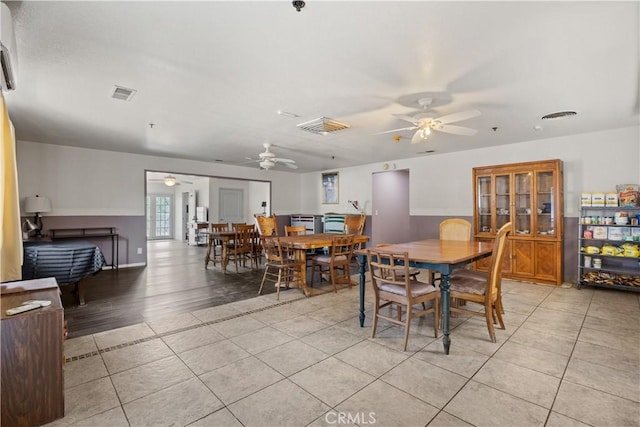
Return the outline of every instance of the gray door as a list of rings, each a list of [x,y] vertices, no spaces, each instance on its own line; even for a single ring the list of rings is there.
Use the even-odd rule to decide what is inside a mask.
[[[410,227],[409,176],[409,169],[374,173],[372,177],[372,245],[380,243],[398,243],[411,241]]]
[[[219,219],[221,223],[240,223],[245,222],[244,211],[244,189],[239,189],[219,188]]]

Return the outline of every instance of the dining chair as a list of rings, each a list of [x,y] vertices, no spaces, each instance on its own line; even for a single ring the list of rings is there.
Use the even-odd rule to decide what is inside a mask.
[[[295,235],[296,236],[302,235],[306,235],[306,228],[303,224],[298,226],[285,226],[284,228],[286,237],[287,236],[291,236]]]
[[[471,222],[458,218],[449,218],[441,222],[439,226],[439,239],[444,240],[471,241]],[[435,284],[441,280],[440,273],[434,271],[430,271],[431,283]]]
[[[460,301],[473,302],[484,306],[484,311],[476,311],[459,307],[449,307],[452,312],[469,314],[477,316],[485,317],[491,341],[496,342],[494,323],[496,319],[502,329],[506,329],[502,317],[503,310],[501,296],[502,265],[504,258],[507,237],[512,230],[512,224],[509,222],[499,229],[495,237],[493,253],[492,253],[489,271],[487,275],[477,275],[473,271],[461,269],[454,271],[449,278],[450,288],[450,297]]]
[[[363,233],[366,220],[366,215],[363,214],[359,215],[348,215],[345,217],[344,228],[344,233],[347,234],[362,235]]]
[[[419,269],[414,267],[410,267],[409,270],[409,275],[412,280],[417,280],[417,276],[421,273]],[[376,243],[376,248],[383,248],[390,245],[390,243],[378,243],[377,245]],[[398,271],[397,275],[402,275],[403,273],[404,272]]]
[[[439,314],[439,289],[427,283],[411,279],[408,253],[386,251],[379,248],[367,250],[367,258],[371,281],[374,292],[374,315],[372,333],[371,337],[375,338],[379,318],[403,326],[405,331],[403,351],[406,351],[412,319],[420,317],[433,313],[434,317],[434,337],[438,338]],[[379,311],[386,306],[395,306],[397,313],[395,318],[383,314]],[[431,301],[431,306],[427,309],[425,303]],[[422,309],[415,308],[417,304],[422,304]],[[405,317],[403,322],[402,315],[403,308],[405,312]]]
[[[260,215],[254,215],[256,222],[258,231],[261,236],[278,236],[278,230],[276,217],[275,213],[270,216]]]
[[[253,246],[252,236],[254,233],[254,226],[245,224],[236,224],[235,233],[233,244],[228,246],[229,257],[229,261],[233,261],[237,272],[240,263],[245,268],[247,259],[250,261],[250,266],[252,269],[254,262],[256,265],[256,269],[258,268],[257,264],[257,260]]]
[[[262,293],[263,287],[267,279],[271,280],[275,283],[277,296],[278,301],[281,287],[288,288],[290,284],[301,279],[301,274],[302,262],[291,257],[288,251],[280,243],[279,237],[275,236],[260,237],[265,257],[265,269],[258,294]]]
[[[210,236],[211,242],[211,254],[210,259],[215,267],[217,261],[222,262],[222,249],[223,241],[220,239],[216,239]],[[228,230],[228,223],[212,223],[209,227],[210,232],[222,232]]]
[[[315,273],[319,273],[320,281],[322,281],[323,274],[329,275],[335,293],[337,293],[337,288],[338,280],[347,284],[351,287],[352,285],[350,274],[351,260],[353,255],[354,237],[352,234],[344,235],[340,234],[333,237],[329,255],[318,255],[312,258],[312,283]]]

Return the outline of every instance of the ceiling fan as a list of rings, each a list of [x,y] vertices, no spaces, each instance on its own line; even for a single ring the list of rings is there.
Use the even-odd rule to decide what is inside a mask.
[[[278,164],[283,164],[287,167],[291,169],[297,169],[298,167],[294,160],[276,157],[276,154],[270,151],[271,143],[265,143],[263,144],[265,151],[259,154],[259,159],[251,160],[258,163],[261,169],[268,170],[275,166]]]
[[[152,178],[148,179],[148,182],[160,182],[165,184],[166,186],[171,187],[178,185],[185,184],[193,184],[193,182],[183,180],[179,180],[175,176],[171,175],[168,175],[163,178]]]
[[[481,114],[478,110],[469,110],[438,117],[434,117],[429,113],[423,112],[414,116],[402,115],[396,115],[397,118],[413,124],[413,126],[381,132],[379,134],[393,133],[406,130],[416,130],[416,131],[410,142],[414,144],[426,141],[432,130],[458,135],[469,136],[476,134],[477,130],[465,127],[449,124],[456,122],[466,120],[477,116]],[[434,99],[426,97],[418,100],[419,105],[426,111]]]

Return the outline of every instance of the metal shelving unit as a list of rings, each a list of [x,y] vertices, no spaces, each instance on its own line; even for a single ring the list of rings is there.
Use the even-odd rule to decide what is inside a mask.
[[[631,223],[631,218],[637,218],[640,213],[640,207],[607,207],[581,206],[578,242],[578,288],[589,286],[640,292],[640,256],[625,256],[625,250],[618,254],[603,253],[603,247],[611,246],[619,250],[624,244],[640,246],[640,225]],[[629,224],[615,224],[615,216],[616,212],[627,212],[629,219]],[[596,260],[600,260],[601,266],[596,266]],[[598,249],[598,253],[588,253],[593,250]]]

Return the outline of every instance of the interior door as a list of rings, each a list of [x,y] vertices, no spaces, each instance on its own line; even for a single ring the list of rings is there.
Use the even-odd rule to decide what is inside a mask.
[[[244,211],[244,189],[219,188],[219,219],[221,223],[240,223],[245,222]]]
[[[411,239],[410,224],[409,170],[390,171],[374,173],[372,177],[372,245],[379,243],[396,243],[407,242],[416,239]]]

